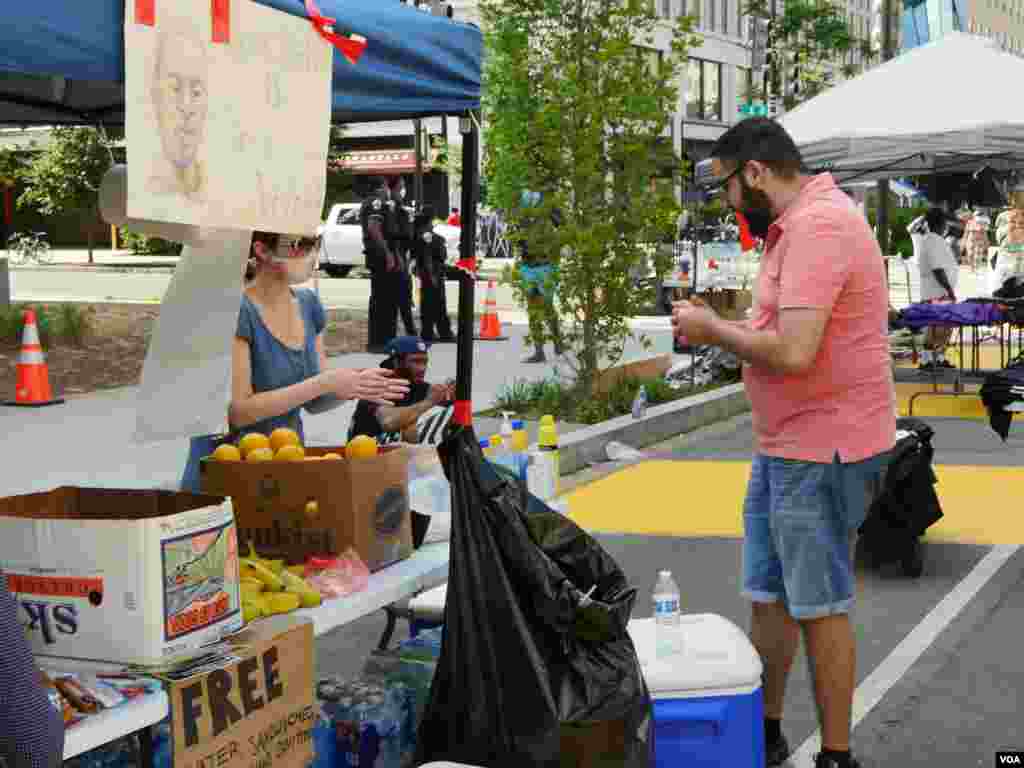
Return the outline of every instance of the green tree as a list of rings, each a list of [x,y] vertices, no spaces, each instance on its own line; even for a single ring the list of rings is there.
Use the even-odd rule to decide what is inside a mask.
[[[826,0],[788,0],[782,12],[773,18],[767,0],[748,0],[744,10],[748,15],[772,19],[773,55],[771,77],[773,93],[780,93],[783,78],[788,86],[783,97],[783,105],[788,110],[819,94],[833,84],[838,73],[848,77],[856,74],[856,67],[844,62],[850,51],[860,51],[866,43],[856,40],[847,22],[845,8]]]
[[[653,259],[656,272],[665,272],[668,257],[653,246],[671,235],[679,211],[672,184],[654,183],[659,175],[678,180],[684,166],[663,136],[667,131],[678,101],[677,83],[688,48],[696,42],[688,16],[671,25],[671,47],[660,56],[654,51],[654,34],[663,22],[654,16],[650,0],[481,0],[487,51],[484,79],[485,168],[490,204],[507,212],[513,239],[525,240],[531,254],[543,254],[557,269],[557,308],[570,325],[562,332],[582,395],[589,396],[602,366],[618,362],[630,332],[628,320],[652,301],[654,286],[638,291],[634,277]],[[544,193],[540,207],[523,211],[519,202],[525,189]],[[551,213],[559,210],[560,226],[552,226]]]
[[[52,129],[50,143],[34,157],[24,175],[26,189],[19,198],[18,206],[32,206],[45,216],[69,212],[85,213],[98,217],[98,190],[103,176],[111,164],[111,155],[107,142],[97,129],[88,127],[56,127]],[[93,263],[93,230],[90,226],[88,234],[89,263]]]

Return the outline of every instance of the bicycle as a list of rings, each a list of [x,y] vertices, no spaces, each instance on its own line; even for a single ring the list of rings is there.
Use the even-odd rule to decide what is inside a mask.
[[[35,263],[41,264],[50,262],[52,258],[46,232],[27,233],[17,232],[8,238],[7,244],[10,261],[17,265]]]

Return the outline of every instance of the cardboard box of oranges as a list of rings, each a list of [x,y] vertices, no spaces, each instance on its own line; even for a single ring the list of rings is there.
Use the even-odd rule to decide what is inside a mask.
[[[201,463],[201,484],[205,492],[231,497],[241,542],[251,541],[263,557],[286,559],[290,563],[302,563],[311,555],[335,554],[353,546],[372,572],[408,557],[413,551],[408,491],[409,448],[399,446],[379,448],[374,438],[355,438],[343,447],[303,447],[294,431],[280,428],[269,435],[249,434],[233,445],[223,445]]]

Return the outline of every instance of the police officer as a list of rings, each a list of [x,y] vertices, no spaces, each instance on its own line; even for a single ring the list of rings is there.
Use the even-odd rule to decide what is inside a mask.
[[[411,248],[412,258],[421,287],[421,300],[420,313],[423,339],[428,342],[435,341],[435,329],[438,335],[436,340],[443,343],[455,342],[447,307],[445,280],[447,276],[447,247],[445,238],[434,232],[432,227],[433,207],[426,204],[414,220],[414,238]]]
[[[386,237],[385,228],[389,210],[390,188],[384,178],[371,179],[370,194],[361,206],[360,213],[366,267],[370,270],[370,287],[367,351],[377,353],[383,351],[386,344],[397,335],[397,306],[391,284],[395,281],[391,276],[398,268],[398,261]]]
[[[400,176],[391,181],[391,196],[385,221],[385,233],[388,239],[388,243],[398,262],[398,269],[389,277],[390,289],[407,334],[411,336],[418,336],[412,312],[412,281],[409,268],[409,250],[413,237],[412,218],[404,205],[405,197],[405,186]]]

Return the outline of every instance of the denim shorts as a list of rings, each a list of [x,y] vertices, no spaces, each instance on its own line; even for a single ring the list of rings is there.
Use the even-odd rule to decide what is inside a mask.
[[[870,506],[883,487],[889,454],[885,453],[859,462],[826,464],[756,455],[753,462],[744,508],[743,577],[742,593],[754,602],[784,602],[790,615],[797,619],[810,619],[849,612],[854,602],[855,584],[851,545],[854,533],[864,521]]]

